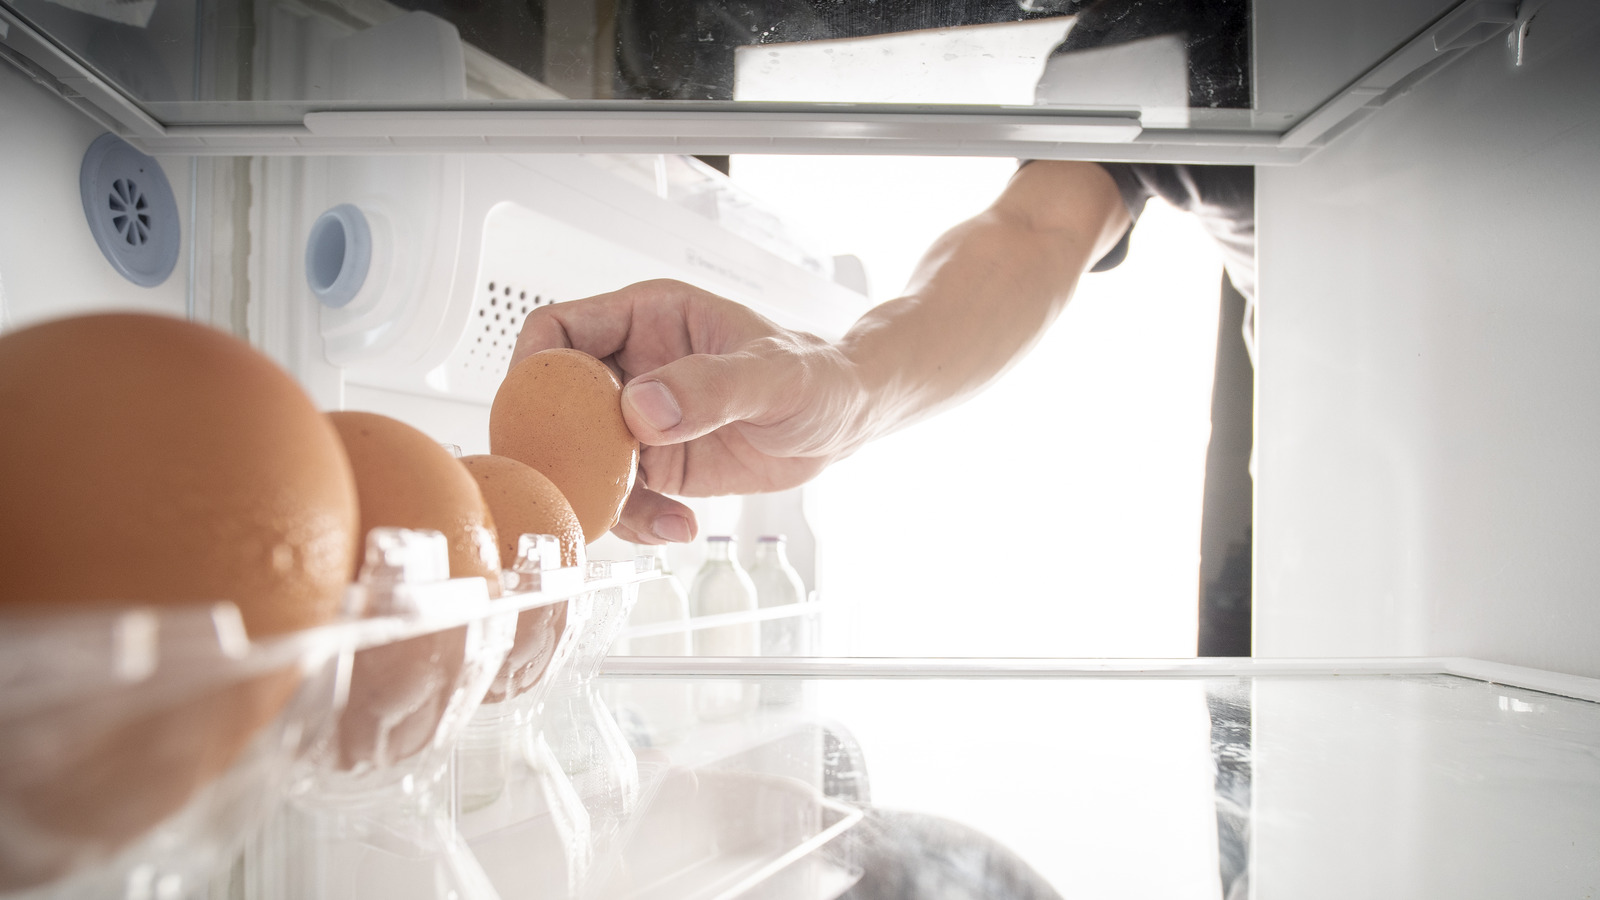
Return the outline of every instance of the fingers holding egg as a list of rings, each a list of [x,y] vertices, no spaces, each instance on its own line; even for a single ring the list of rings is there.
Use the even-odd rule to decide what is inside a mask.
[[[647,545],[667,543],[686,543],[694,540],[698,530],[695,514],[687,505],[650,489],[642,483],[637,484],[627,499],[620,522],[612,529],[617,536],[630,542]]]

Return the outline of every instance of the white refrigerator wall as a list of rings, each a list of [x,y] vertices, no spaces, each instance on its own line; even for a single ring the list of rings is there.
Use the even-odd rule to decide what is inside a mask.
[[[1508,42],[1493,40],[1394,102],[1302,165],[1259,169],[1260,309],[1255,608],[1256,655],[1461,655],[1600,677],[1600,367],[1600,5],[1588,0],[1529,0],[1536,10],[1518,66]]]
[[[174,272],[163,284],[153,288],[137,287],[118,274],[100,252],[90,231],[79,196],[79,168],[87,148],[106,129],[31,80],[10,64],[0,62],[0,158],[6,166],[0,191],[0,331],[24,327],[42,319],[109,309],[129,309],[183,316],[188,304],[189,244],[185,235]],[[160,160],[175,195],[184,227],[190,227],[191,161],[182,157]]]

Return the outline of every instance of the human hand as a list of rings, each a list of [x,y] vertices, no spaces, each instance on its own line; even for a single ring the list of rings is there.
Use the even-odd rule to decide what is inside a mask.
[[[622,407],[627,425],[642,444],[639,478],[613,531],[625,540],[647,544],[692,541],[698,528],[690,508],[664,495],[705,496],[776,491],[800,485],[857,447],[865,395],[854,367],[836,347],[812,335],[785,329],[741,305],[679,281],[659,280],[635,284],[608,294],[541,307],[528,316],[518,337],[511,364],[538,351],[566,346],[603,359],[623,381]]]

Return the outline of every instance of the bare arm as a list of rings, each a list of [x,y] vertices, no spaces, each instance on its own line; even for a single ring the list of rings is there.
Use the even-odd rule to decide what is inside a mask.
[[[663,494],[693,496],[778,490],[801,484],[866,442],[970,396],[1021,358],[1063,309],[1083,272],[1114,244],[1130,220],[1106,170],[1089,162],[1037,162],[1022,168],[991,207],[943,235],[921,260],[905,295],[871,309],[837,344],[781,328],[744,307],[678,282],[646,282],[598,297],[540,308],[523,325],[517,357],[550,347],[574,347],[609,360],[624,377],[624,418],[645,447],[641,468],[646,489],[634,490],[617,531],[625,539],[650,543],[693,538],[693,514]]]
[[[866,312],[839,345],[859,371],[870,400],[858,429],[863,440],[880,435],[968,397],[1003,373],[1029,350],[1065,307],[1084,271],[1114,246],[1130,220],[1111,177],[1098,165],[1076,162],[1036,162],[1021,169],[990,208],[942,235],[921,259],[905,295]]]

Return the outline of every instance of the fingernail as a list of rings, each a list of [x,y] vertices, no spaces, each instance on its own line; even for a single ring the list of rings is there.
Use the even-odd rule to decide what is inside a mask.
[[[674,515],[663,515],[656,518],[652,524],[652,530],[655,535],[667,541],[678,543],[687,543],[694,538],[688,520],[682,516]]]
[[[659,381],[633,382],[624,390],[624,397],[645,423],[658,431],[664,432],[679,424],[682,419],[681,409],[669,389]]]

